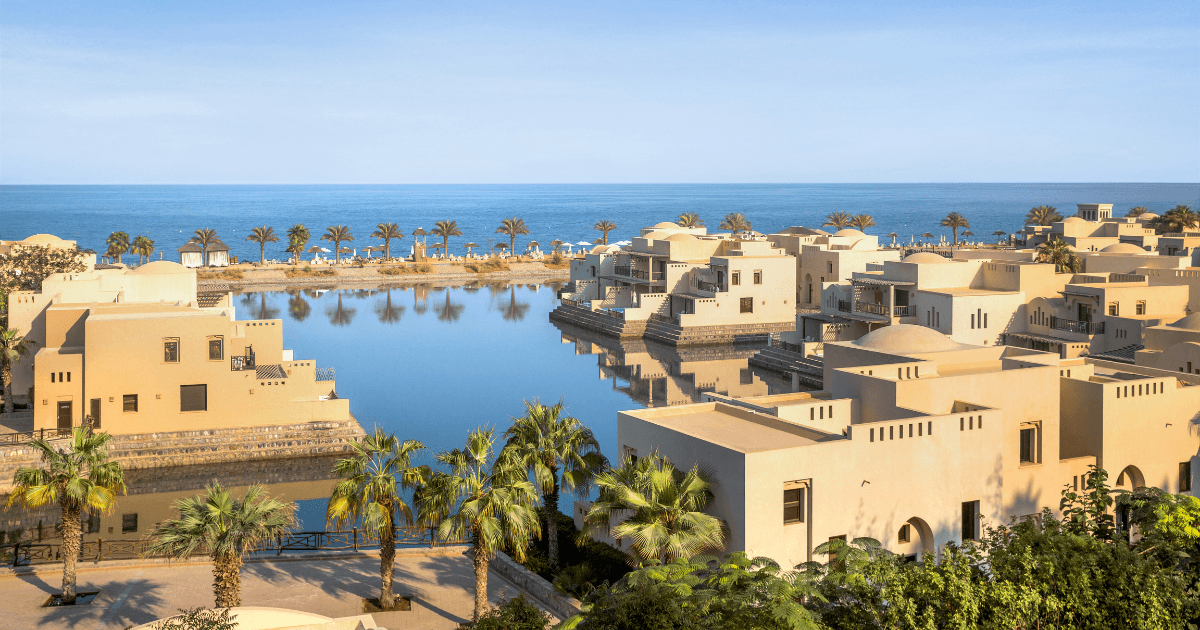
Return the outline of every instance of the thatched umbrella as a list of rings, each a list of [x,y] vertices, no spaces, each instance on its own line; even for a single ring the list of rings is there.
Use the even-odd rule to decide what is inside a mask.
[[[467,250],[468,254],[470,254],[472,248],[479,247],[479,245],[473,242],[469,242],[464,245],[464,246]]]
[[[556,251],[565,244],[563,241],[556,239],[551,241],[551,245],[554,249]]]
[[[964,238],[972,236],[974,236],[973,232],[969,230],[966,231],[961,234]]]
[[[429,247],[429,248],[436,249],[442,249],[446,246],[441,243],[436,243],[430,246]]]
[[[329,253],[330,250],[316,245],[312,245],[308,250],[307,248],[306,253],[310,253],[314,254],[313,260],[315,261],[317,253]]]
[[[931,232],[927,232],[922,235],[922,238],[926,239],[930,239],[934,238],[934,236]]]
[[[528,247],[530,249],[535,249],[539,247],[540,247],[540,243],[536,241],[530,241]]]
[[[998,230],[994,232],[993,233],[994,236],[1002,236],[1007,235],[1007,232],[1006,232],[1002,230]]]
[[[896,239],[897,239],[899,235],[897,233],[893,232],[888,234],[885,236],[892,239],[892,246],[894,247],[896,243]]]

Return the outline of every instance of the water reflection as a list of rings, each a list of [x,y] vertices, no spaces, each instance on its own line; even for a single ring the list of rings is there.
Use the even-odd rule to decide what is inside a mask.
[[[518,302],[515,293],[515,286],[509,286],[509,299],[501,308],[502,315],[505,320],[512,322],[524,320],[525,317],[530,308],[530,304],[525,302]]]
[[[357,312],[357,308],[348,307],[344,305],[343,298],[344,291],[338,291],[336,306],[327,307],[326,314],[331,324],[335,326],[349,326],[352,322]]]
[[[403,305],[392,303],[392,290],[388,288],[385,292],[385,299],[376,303],[374,307],[379,323],[394,324],[400,321],[406,309]]]
[[[266,320],[275,319],[279,316],[279,309],[269,304],[267,300],[267,292],[259,293],[245,293],[242,297],[241,301],[243,306],[247,307],[246,315],[248,319]]]
[[[304,297],[302,292],[292,289],[287,292],[292,296],[288,302],[288,314],[293,321],[302,322],[311,315],[311,307],[308,301]]]
[[[445,303],[435,306],[438,320],[444,322],[455,322],[459,320],[465,306],[461,304],[456,304],[451,301],[451,290],[445,289]]]

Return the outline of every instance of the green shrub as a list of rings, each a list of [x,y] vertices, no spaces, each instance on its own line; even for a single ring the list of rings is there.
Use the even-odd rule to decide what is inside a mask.
[[[392,276],[409,273],[409,268],[405,265],[398,265],[394,266],[381,267],[378,271],[380,274]]]
[[[501,599],[499,606],[490,609],[482,615],[477,622],[461,624],[460,629],[479,630],[545,630],[551,621],[550,616],[526,600],[523,596],[519,596],[510,600]]]
[[[231,614],[230,609],[207,609],[199,607],[191,610],[179,609],[182,614],[159,622],[152,626],[155,630],[237,630],[236,615]]]
[[[544,534],[526,552],[525,568],[551,582],[562,592],[577,598],[606,583],[613,584],[631,570],[630,556],[607,544],[582,537],[569,516],[559,513],[557,519],[561,571],[555,573],[550,567],[548,549],[548,536]]]

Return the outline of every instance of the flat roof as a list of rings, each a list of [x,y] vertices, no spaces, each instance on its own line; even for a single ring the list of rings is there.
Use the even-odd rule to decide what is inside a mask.
[[[660,426],[697,439],[743,453],[761,452],[814,445],[828,437],[841,437],[798,425],[767,415],[721,403],[701,403],[675,407],[657,408],[622,412],[643,421]]]
[[[940,294],[954,296],[976,296],[999,295],[1016,295],[1020,291],[1006,290],[980,289],[966,287],[946,287],[948,288],[920,289],[919,292],[923,293]]]

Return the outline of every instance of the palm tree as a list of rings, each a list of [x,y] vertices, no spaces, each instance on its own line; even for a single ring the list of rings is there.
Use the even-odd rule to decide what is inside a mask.
[[[379,600],[380,607],[387,611],[394,605],[393,582],[397,517],[402,517],[407,525],[413,522],[412,509],[402,496],[405,491],[421,488],[431,476],[429,466],[413,466],[412,456],[426,449],[421,442],[413,440],[400,441],[392,434],[386,434],[377,427],[373,433],[350,443],[350,453],[335,464],[334,471],[342,480],[334,487],[327,508],[327,520],[336,524],[339,529],[347,524],[360,522],[365,531],[378,537],[380,541],[381,571],[382,582]]]
[[[4,413],[13,413],[12,373],[13,365],[29,354],[32,345],[36,345],[36,341],[27,338],[19,333],[17,329],[0,325],[0,369],[0,375],[4,380]]]
[[[448,254],[448,238],[456,236],[461,236],[462,232],[458,227],[456,221],[445,220],[439,221],[435,224],[435,228],[430,233],[433,235],[443,237],[443,248]]]
[[[193,240],[203,248],[203,257],[204,265],[208,266],[208,247],[220,239],[214,229],[208,228],[195,230]]]
[[[850,226],[864,232],[869,228],[876,225],[872,215],[860,213],[854,216],[849,223]]]
[[[1058,273],[1079,272],[1081,261],[1064,241],[1056,239],[1045,242],[1037,248],[1036,262],[1054,264]]]
[[[349,227],[342,225],[328,227],[326,233],[321,236],[320,239],[334,242],[335,263],[339,261],[340,244],[345,241],[353,241],[354,238]]]
[[[600,494],[585,516],[585,534],[609,530],[612,516],[617,514],[626,518],[610,529],[612,537],[632,539],[634,553],[643,564],[655,560],[664,563],[677,559],[687,559],[703,551],[721,549],[724,538],[724,527],[718,519],[703,512],[713,499],[711,485],[706,474],[697,467],[682,473],[666,458],[655,453],[639,459],[626,458],[621,467],[600,473],[594,478]]]
[[[1197,213],[1188,206],[1180,204],[1176,206],[1159,217],[1152,220],[1151,224],[1158,233],[1180,233],[1196,227],[1198,220]]]
[[[214,479],[204,493],[177,501],[172,505],[179,513],[179,518],[165,521],[155,527],[147,554],[162,554],[185,559],[202,547],[212,558],[213,586],[216,608],[238,607],[241,603],[241,587],[240,572],[243,556],[269,541],[275,540],[291,531],[295,526],[296,504],[268,497],[264,486],[250,485],[242,501],[236,499]]]
[[[950,212],[940,223],[941,226],[951,228],[953,232],[953,244],[957,245],[958,241],[958,230],[961,228],[969,228],[969,222],[964,216],[957,212]]]
[[[143,235],[139,235],[133,239],[131,251],[139,255],[139,265],[149,261],[154,249],[154,241]]]
[[[287,234],[289,241],[288,251],[294,255],[294,262],[297,266],[300,260],[300,255],[304,252],[306,244],[310,238],[310,233],[307,227],[301,223],[297,223],[287,230]]]
[[[1042,205],[1033,208],[1028,212],[1024,224],[1031,225],[1048,226],[1064,219],[1054,206]]]
[[[377,302],[375,308],[376,315],[381,323],[393,324],[400,321],[406,308],[402,305],[393,305],[389,288],[386,292],[386,297],[384,302]]]
[[[390,240],[405,238],[397,223],[388,222],[378,224],[376,230],[370,235],[374,238],[379,238],[384,240],[385,244],[385,260],[390,258]]]
[[[563,485],[572,493],[581,496],[586,494],[596,473],[607,466],[607,461],[600,451],[600,447],[591,430],[573,417],[561,415],[565,404],[561,401],[548,407],[535,400],[532,404],[526,401],[526,415],[514,419],[514,423],[505,433],[508,448],[512,448],[532,475],[543,496],[543,507],[551,568],[556,571],[560,563],[557,532],[557,518],[559,513],[560,471]]]
[[[116,257],[118,265],[121,263],[121,256],[130,250],[130,239],[128,234],[122,231],[118,231],[110,234],[105,244],[108,246],[107,255]]]
[[[337,307],[331,306],[326,310],[326,314],[331,324],[335,326],[343,327],[351,324],[356,314],[357,309],[343,306],[343,296],[340,290],[337,297]]]
[[[618,228],[615,223],[609,220],[601,220],[594,225],[593,229],[602,232],[602,244],[607,245],[608,234]]]
[[[751,230],[751,222],[747,220],[743,213],[730,213],[725,215],[718,229],[730,230],[736,235],[741,232]]]
[[[510,237],[509,251],[515,251],[515,237],[531,233],[525,224],[523,219],[513,217],[502,220],[500,227],[495,232],[506,235]]]
[[[1145,206],[1135,206],[1130,209],[1125,216],[1131,218],[1135,218],[1149,211]]]
[[[506,549],[519,561],[524,561],[525,550],[533,537],[540,535],[539,520],[536,513],[537,493],[520,458],[511,449],[504,449],[493,459],[495,438],[493,430],[478,429],[469,434],[464,448],[443,452],[437,456],[438,461],[449,468],[449,472],[436,472],[418,500],[422,522],[438,526],[438,536],[444,540],[470,539],[473,549],[472,556],[475,580],[474,618],[476,622],[487,607],[487,578],[488,564],[496,551]]]
[[[849,213],[841,211],[834,211],[828,215],[822,226],[831,226],[839,230],[843,229],[851,225],[853,218]]]
[[[692,228],[703,227],[705,224],[698,213],[694,212],[686,212],[678,216],[676,223],[680,226],[686,228]]]
[[[112,436],[106,433],[93,433],[86,427],[77,427],[72,430],[71,445],[61,452],[43,439],[35,439],[29,445],[41,455],[42,468],[20,467],[14,476],[14,487],[5,507],[20,504],[30,509],[36,509],[57,504],[61,511],[60,533],[62,538],[62,557],[64,562],[61,600],[68,605],[74,603],[76,596],[76,568],[81,546],[81,518],[85,510],[92,513],[110,513],[115,506],[117,493],[124,493],[126,489],[121,464],[108,460],[108,446]]]
[[[260,245],[260,264],[265,264],[265,245],[269,242],[279,242],[279,238],[275,233],[272,227],[264,226],[252,228],[245,240],[255,242]]]

